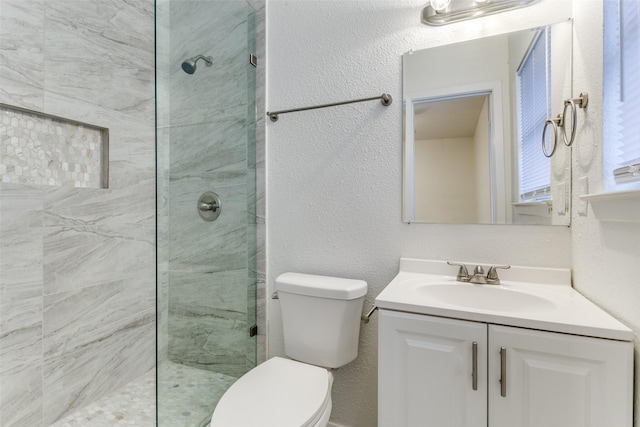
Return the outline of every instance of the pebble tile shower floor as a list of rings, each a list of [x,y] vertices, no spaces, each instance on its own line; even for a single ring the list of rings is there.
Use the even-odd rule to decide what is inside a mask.
[[[160,402],[159,413],[159,427],[205,427],[208,423],[213,409],[224,392],[237,379],[227,375],[197,369],[171,362],[163,362],[160,367],[159,376],[158,398]],[[156,374],[154,369],[111,394],[72,414],[54,423],[51,427],[101,427],[122,426],[155,427],[156,403]]]

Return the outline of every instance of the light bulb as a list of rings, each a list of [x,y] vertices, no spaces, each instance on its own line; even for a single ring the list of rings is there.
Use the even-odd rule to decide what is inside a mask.
[[[431,7],[436,11],[441,11],[447,8],[451,2],[451,0],[430,0]]]

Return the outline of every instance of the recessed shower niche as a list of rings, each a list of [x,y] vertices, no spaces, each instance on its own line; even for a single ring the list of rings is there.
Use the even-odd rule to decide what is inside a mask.
[[[0,103],[0,182],[11,183],[90,188],[108,188],[108,129],[92,125],[15,107]]]

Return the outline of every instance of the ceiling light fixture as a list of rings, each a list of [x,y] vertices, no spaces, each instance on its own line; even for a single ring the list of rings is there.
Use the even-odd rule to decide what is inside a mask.
[[[528,6],[540,1],[538,0],[430,0],[429,4],[422,10],[422,22],[429,25],[438,26],[484,16]]]
[[[448,7],[451,2],[451,0],[430,0],[430,5],[435,11],[439,13],[443,11]]]

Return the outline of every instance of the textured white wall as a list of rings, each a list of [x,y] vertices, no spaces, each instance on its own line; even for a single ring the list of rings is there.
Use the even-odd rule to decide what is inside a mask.
[[[394,102],[389,108],[373,102],[282,115],[277,123],[267,122],[267,212],[268,252],[267,295],[271,294],[276,276],[288,270],[363,279],[370,283],[365,308],[396,274],[400,256],[437,259],[561,267],[571,267],[571,230],[565,227],[402,224],[401,219],[402,111],[401,55],[411,49],[419,49],[562,20],[571,15],[571,1],[547,0],[529,8],[474,21],[442,27],[427,27],[419,22],[424,0],[344,1],[274,0],[267,3],[267,109],[275,110],[371,96],[387,92],[393,94]],[[377,318],[375,314],[372,322],[363,326],[358,360],[336,371],[332,420],[338,424],[351,427],[368,427],[377,425]],[[280,311],[278,300],[269,300],[269,356],[283,354]]]
[[[636,338],[635,362],[636,366],[634,413],[636,419],[634,425],[638,425],[640,394],[640,384],[638,346],[640,331],[640,310],[637,305],[640,300],[640,223],[601,222],[594,217],[590,208],[586,216],[579,216],[574,208],[572,228],[572,242],[574,287],[634,330]],[[574,189],[578,187],[577,180],[587,176],[591,193],[602,192],[602,79],[602,0],[576,2],[574,9],[575,26],[574,57],[574,94],[587,91],[591,97],[587,111],[580,111],[578,118],[579,128],[573,152],[573,177]],[[573,203],[579,203],[574,190]]]

